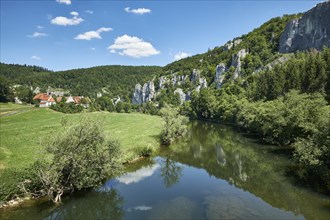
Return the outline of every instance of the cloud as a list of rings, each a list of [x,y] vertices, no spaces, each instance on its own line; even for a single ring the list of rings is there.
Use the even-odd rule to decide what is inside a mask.
[[[69,18],[61,16],[57,17],[56,17],[50,21],[52,22],[50,23],[57,25],[65,26],[69,25],[69,26],[73,25],[77,25],[84,21],[83,19],[79,17],[79,13],[73,11],[73,12],[69,13],[74,16],[72,17],[74,18]]]
[[[183,52],[179,52],[174,55],[174,60],[176,61],[182,59],[183,59],[190,56],[190,54]]]
[[[117,178],[118,181],[127,185],[131,184],[132,183],[137,183],[147,177],[152,176],[154,172],[158,169],[159,169],[160,165],[158,164],[154,164],[153,166],[149,167],[145,167],[138,170],[137,171],[125,174],[120,177]]]
[[[74,16],[79,16],[79,13],[74,11],[69,13]]]
[[[112,53],[117,53],[124,56],[127,56],[135,58],[147,57],[152,55],[156,55],[160,53],[160,51],[156,50],[151,43],[147,42],[144,41],[144,40],[134,36],[122,35],[124,36],[117,37],[115,40],[114,44],[110,45],[107,49]]]
[[[35,32],[31,35],[27,35],[27,37],[33,38],[44,37],[49,35],[45,33]]]
[[[84,11],[89,14],[93,14],[93,11],[89,10]]]
[[[151,10],[146,8],[130,9],[130,7],[126,7],[124,10],[129,13],[133,13],[135,14],[142,15],[146,13],[151,13]]]
[[[98,39],[102,39],[102,36],[101,38],[100,33],[105,32],[111,31],[113,30],[112,28],[108,28],[102,27],[95,31],[89,31],[82,34],[77,35],[74,39],[79,40],[90,40],[94,38]]]
[[[43,29],[45,27],[38,25],[37,28],[39,29]]]
[[[71,0],[57,0],[55,1],[61,4],[71,5],[69,4],[71,4]]]
[[[96,49],[97,48],[91,47],[90,46],[90,50],[95,51]]]
[[[32,57],[31,55],[31,59],[37,60],[41,60],[41,58],[35,55],[33,55]]]

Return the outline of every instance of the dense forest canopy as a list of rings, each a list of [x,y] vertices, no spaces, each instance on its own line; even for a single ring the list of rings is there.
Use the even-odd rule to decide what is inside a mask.
[[[68,91],[73,95],[81,95],[95,98],[98,92],[105,94],[111,97],[119,96],[126,101],[130,100],[130,96],[134,88],[134,85],[142,81],[145,81],[154,77],[162,73],[162,68],[157,66],[101,66],[89,68],[55,72],[49,71],[41,67],[21,65],[10,65],[1,63],[1,77],[12,85],[16,84],[35,88],[39,86],[42,90],[46,90],[50,86],[53,88],[60,88],[66,91]]]

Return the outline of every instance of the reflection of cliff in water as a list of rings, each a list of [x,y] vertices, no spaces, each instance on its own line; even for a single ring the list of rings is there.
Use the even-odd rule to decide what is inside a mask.
[[[252,142],[253,140],[244,137],[238,134],[228,127],[212,123],[201,122],[195,121],[190,124],[190,130],[186,139],[172,145],[169,151],[163,151],[162,153],[178,162],[192,166],[205,169],[209,174],[222,179],[227,180],[227,182],[252,193],[265,201],[275,207],[294,212],[296,214],[302,214],[308,218],[317,218],[314,213],[310,213],[310,211],[301,207],[314,206],[310,203],[311,199],[315,198],[315,204],[320,205],[321,201],[315,194],[293,186],[284,175],[285,170],[289,162],[289,158],[283,155],[275,154],[271,152],[277,146],[270,146],[258,145]]]

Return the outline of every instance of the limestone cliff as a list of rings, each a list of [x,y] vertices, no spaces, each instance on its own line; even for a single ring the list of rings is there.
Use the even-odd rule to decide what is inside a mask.
[[[152,100],[155,96],[155,88],[154,83],[153,81],[149,81],[142,86],[139,84],[136,85],[135,88],[132,99],[132,103],[135,104],[141,104]]]
[[[313,48],[320,50],[324,46],[330,47],[330,0],[319,4],[310,10],[303,14],[303,16],[298,19],[292,20],[286,27],[280,38],[279,52],[283,53],[288,53],[298,51],[302,51],[307,50]]]

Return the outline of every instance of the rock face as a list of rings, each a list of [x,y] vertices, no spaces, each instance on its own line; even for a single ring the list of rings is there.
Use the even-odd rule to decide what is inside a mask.
[[[242,42],[242,39],[235,39],[237,40],[227,42],[224,46],[224,51],[226,51],[230,50],[233,46],[235,47],[236,46]]]
[[[320,50],[324,45],[330,47],[330,0],[319,4],[315,7],[305,13],[301,18],[292,20],[286,27],[280,38],[279,52],[283,53],[287,53],[306,50],[313,48]]]
[[[136,84],[132,99],[132,103],[135,104],[142,104],[142,88],[140,84]]]
[[[196,69],[194,69],[190,76],[190,81],[196,86],[195,90],[198,91],[203,88],[207,88],[207,82],[205,77],[200,77],[200,71]]]
[[[165,87],[166,80],[163,76],[159,78],[159,88],[162,89]]]
[[[174,94],[178,93],[180,96],[181,103],[184,101],[190,100],[191,96],[191,93],[193,90],[200,91],[200,89],[206,88],[208,87],[206,78],[200,76],[200,70],[194,69],[190,75],[178,75],[176,72],[168,76],[161,76],[159,79],[157,92],[153,81],[149,81],[142,86],[140,84],[136,84],[133,94],[132,99],[132,103],[140,105],[146,102],[152,101],[161,90],[165,89],[169,86],[173,86],[177,89],[174,92]],[[185,83],[189,84],[189,80],[193,86],[187,93],[184,93],[182,89],[177,87],[186,86]]]
[[[224,75],[225,70],[226,72],[226,68],[224,63],[220,63],[218,66],[217,64],[216,71],[215,81],[217,89],[219,89],[221,86],[225,76]]]
[[[171,79],[171,81],[173,86],[177,86],[182,85],[185,81],[187,77],[188,79],[188,76],[186,75],[181,75],[173,74],[173,75]]]
[[[185,100],[186,102],[186,97],[187,99],[186,95],[181,88],[177,88],[174,92],[174,94],[177,94],[178,93],[180,97],[181,103],[182,104]]]
[[[155,88],[154,83],[153,81],[149,81],[143,85],[143,87],[139,84],[136,85],[135,88],[132,99],[132,103],[135,104],[141,104],[152,100],[155,96]]]
[[[241,49],[237,54],[232,56],[232,62],[231,67],[232,65],[235,69],[234,75],[234,79],[235,79],[240,75],[241,71],[241,64],[242,66],[241,60],[248,54],[245,49]]]
[[[197,69],[193,69],[193,73],[192,71],[190,78],[191,82],[193,82],[195,85],[198,81],[199,83],[200,73]]]

